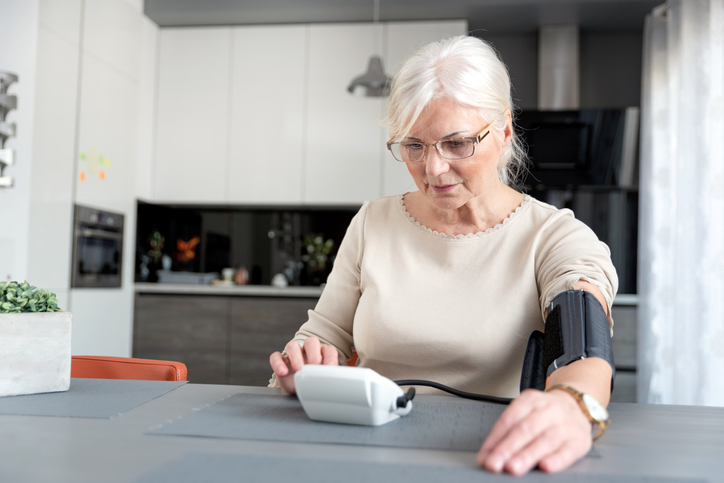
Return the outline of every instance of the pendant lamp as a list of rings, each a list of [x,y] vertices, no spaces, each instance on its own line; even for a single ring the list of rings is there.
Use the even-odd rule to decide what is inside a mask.
[[[384,97],[389,96],[391,79],[385,74],[381,57],[377,55],[373,55],[369,61],[367,71],[353,79],[347,89],[350,93],[363,95],[367,97]],[[379,22],[379,0],[375,0],[374,5],[374,25],[377,26]],[[377,47],[377,41],[375,36],[375,47]]]

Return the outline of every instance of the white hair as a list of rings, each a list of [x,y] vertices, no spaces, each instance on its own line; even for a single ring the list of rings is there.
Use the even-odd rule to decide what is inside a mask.
[[[428,44],[406,60],[392,82],[386,118],[380,123],[389,130],[392,139],[401,139],[407,136],[424,109],[432,101],[439,98],[448,98],[462,106],[477,109],[482,120],[488,123],[494,123],[494,131],[502,140],[507,122],[506,110],[514,116],[514,107],[511,96],[511,84],[507,69],[492,46],[478,38],[464,35]],[[511,141],[498,163],[498,175],[502,182],[514,187],[526,168],[527,157],[513,129]]]

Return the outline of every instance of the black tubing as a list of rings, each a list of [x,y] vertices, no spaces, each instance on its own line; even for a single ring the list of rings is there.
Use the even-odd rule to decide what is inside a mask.
[[[470,393],[458,390],[435,382],[422,380],[400,380],[398,381],[393,381],[400,386],[407,386],[411,385],[416,386],[426,386],[435,388],[462,398],[507,405],[514,399],[510,398],[506,398]]]

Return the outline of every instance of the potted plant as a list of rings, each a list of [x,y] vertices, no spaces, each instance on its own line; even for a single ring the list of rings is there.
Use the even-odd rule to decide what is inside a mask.
[[[306,235],[302,243],[304,253],[300,258],[306,265],[307,274],[306,272],[305,283],[318,286],[325,282],[328,274],[328,267],[327,262],[330,261],[330,255],[334,246],[334,241],[331,239],[324,240],[324,234]]]
[[[21,284],[16,282],[0,282],[0,396],[5,396],[51,392],[68,391],[70,384],[71,348],[71,313],[60,310],[55,294],[32,286],[27,281]]]

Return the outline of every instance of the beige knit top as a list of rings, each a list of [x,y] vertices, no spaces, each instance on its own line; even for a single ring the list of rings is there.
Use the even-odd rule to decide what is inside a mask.
[[[366,203],[353,219],[341,244],[325,289],[315,309],[309,311],[309,320],[301,326],[293,340],[301,341],[313,335],[338,349],[340,365],[348,362],[354,348],[359,356],[358,366],[371,368],[392,380],[421,379],[438,382],[465,391],[514,398],[518,393],[524,353],[528,338],[533,330],[543,330],[543,312],[553,297],[581,279],[596,285],[604,295],[610,307],[619,284],[608,247],[568,209],[560,210],[527,196],[520,206],[502,223],[483,232],[454,236],[432,231],[416,222],[405,209],[402,194]],[[277,386],[273,376],[269,386]]]

